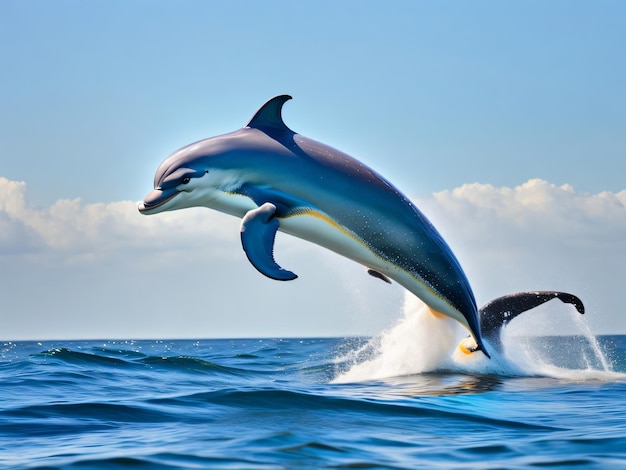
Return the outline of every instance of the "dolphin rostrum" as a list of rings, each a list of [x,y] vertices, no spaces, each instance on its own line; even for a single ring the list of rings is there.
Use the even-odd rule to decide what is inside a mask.
[[[349,155],[296,133],[287,127],[282,118],[282,107],[291,96],[283,95],[272,98],[261,107],[246,126],[233,132],[199,141],[179,149],[166,158],[156,171],[153,189],[139,205],[140,213],[150,214],[202,205],[242,218],[241,241],[249,261],[261,273],[275,280],[292,280],[298,276],[279,266],[274,259],[273,246],[277,230],[308,240],[364,265],[370,274],[387,282],[393,279],[418,297],[436,314],[443,314],[456,320],[468,330],[475,343],[469,351],[480,350],[488,356],[481,335],[477,305],[468,280],[451,249],[428,219],[411,201],[382,176]]]

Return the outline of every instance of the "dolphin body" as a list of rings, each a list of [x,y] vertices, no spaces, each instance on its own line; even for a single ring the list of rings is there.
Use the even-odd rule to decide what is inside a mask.
[[[179,149],[166,158],[156,171],[153,190],[138,207],[142,215],[203,205],[241,218],[241,238],[243,247],[251,264],[264,275],[276,280],[293,280],[297,275],[280,267],[273,258],[273,246],[277,230],[318,244],[365,266],[370,274],[386,281],[393,279],[418,297],[436,314],[443,314],[456,320],[468,330],[475,343],[467,348],[470,352],[481,350],[489,357],[482,340],[476,301],[468,280],[451,249],[425,215],[404,195],[382,176],[349,155],[294,132],[282,120],[282,107],[291,96],[281,95],[273,98],[263,105],[246,126],[233,132],[199,141]]]

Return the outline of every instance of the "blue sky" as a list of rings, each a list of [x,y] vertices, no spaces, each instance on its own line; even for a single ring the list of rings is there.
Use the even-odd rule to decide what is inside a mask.
[[[285,239],[285,254],[311,272],[294,286],[270,285],[247,266],[238,243],[237,221],[192,212],[185,232],[126,211],[150,190],[155,169],[170,152],[187,143],[242,127],[262,103],[276,94],[292,94],[283,114],[290,128],[340,149],[369,164],[433,212],[428,214],[457,251],[480,300],[522,289],[559,288],[585,294],[595,314],[589,321],[599,331],[611,330],[621,304],[610,289],[624,284],[626,156],[626,4],[620,1],[420,2],[308,2],[4,1],[0,3],[0,175],[3,270],[6,328],[5,338],[56,336],[82,337],[193,336],[374,333],[398,315],[402,292],[376,285],[338,257]],[[234,309],[229,299],[240,294],[251,297],[238,310],[257,309],[259,318],[230,322],[209,312]],[[187,284],[209,291],[215,283],[215,302],[200,306],[176,293]],[[143,279],[172,292],[158,303],[134,286]],[[231,231],[231,235],[203,232],[203,217]],[[188,260],[187,270],[167,264],[174,252]],[[325,279],[315,261],[323,258],[323,271],[346,272],[336,279]],[[281,304],[258,302],[268,290]],[[500,259],[510,274],[494,271],[494,259]],[[232,250],[232,259],[213,252],[219,241],[220,250]],[[176,305],[180,305],[182,321],[171,320]],[[534,271],[537,264],[523,259],[552,262]],[[470,205],[459,213],[459,200]],[[501,234],[497,241],[485,234]]]

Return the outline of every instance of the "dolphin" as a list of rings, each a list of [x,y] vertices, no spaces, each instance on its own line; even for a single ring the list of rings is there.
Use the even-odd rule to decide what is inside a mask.
[[[280,95],[268,100],[244,127],[233,132],[205,139],[183,147],[167,157],[156,171],[153,189],[137,207],[143,215],[197,206],[203,206],[242,218],[240,233],[243,248],[251,264],[266,277],[284,281],[296,279],[297,275],[276,263],[273,253],[275,236],[278,230],[320,245],[365,266],[370,274],[387,282],[394,280],[422,300],[434,314],[452,317],[468,330],[474,344],[467,352],[481,351],[489,357],[482,338],[476,301],[469,282],[452,250],[426,216],[400,191],[375,171],[347,154],[292,131],[282,120],[282,107],[292,96]]]

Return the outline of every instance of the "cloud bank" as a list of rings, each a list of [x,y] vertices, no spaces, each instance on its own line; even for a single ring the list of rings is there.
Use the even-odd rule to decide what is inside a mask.
[[[141,217],[133,201],[85,204],[78,199],[58,201],[46,209],[28,204],[26,183],[0,178],[0,259],[2,263],[3,338],[90,337],[242,336],[374,333],[397,314],[401,289],[391,289],[365,278],[360,267],[316,247],[282,235],[277,241],[277,257],[286,268],[294,268],[302,278],[290,284],[268,281],[249,267],[239,244],[238,219],[202,208]],[[479,304],[497,296],[519,290],[558,289],[579,294],[587,304],[589,324],[598,332],[626,331],[621,294],[626,273],[626,192],[579,193],[569,185],[558,186],[536,178],[514,188],[471,183],[416,201],[452,246],[474,287]],[[348,311],[340,322],[338,311]]]
[[[28,204],[26,200],[26,183],[0,178],[0,254],[36,254],[40,257],[62,255],[69,261],[87,254],[105,256],[128,250],[177,250],[195,247],[205,236],[222,241],[227,235],[222,223],[218,223],[219,215],[203,209],[166,213],[161,217],[140,217],[135,202],[125,201],[111,203],[83,204],[80,199],[60,200],[48,208],[39,208]]]

